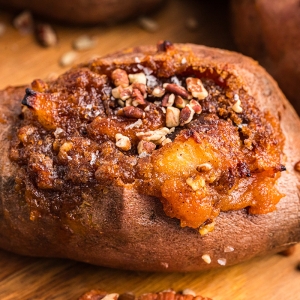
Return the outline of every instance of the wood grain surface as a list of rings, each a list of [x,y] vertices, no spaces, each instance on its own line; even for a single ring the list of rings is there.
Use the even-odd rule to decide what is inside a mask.
[[[300,272],[295,268],[300,260],[300,247],[298,246],[296,253],[288,257],[274,255],[255,259],[233,267],[223,267],[209,272],[187,273],[148,273],[114,270],[66,260],[23,257],[0,250],[0,300],[25,299],[76,299],[85,292],[91,289],[102,289],[111,292],[133,292],[138,295],[147,292],[153,292],[171,288],[177,291],[187,288],[193,289],[197,293],[217,300],[238,299],[300,299]],[[135,20],[109,27],[97,26],[87,28],[69,27],[57,24],[51,24],[58,34],[59,42],[57,46],[49,48],[44,48],[37,44],[33,35],[22,35],[10,24],[14,14],[9,12],[0,11],[0,22],[6,25],[5,31],[0,37],[0,89],[13,85],[26,84],[37,78],[47,79],[62,73],[70,67],[60,67],[59,62],[62,55],[72,49],[72,41],[85,33],[96,39],[96,46],[89,50],[78,52],[78,57],[74,63],[84,62],[96,56],[101,56],[125,47],[143,44],[155,43],[159,40],[166,39],[176,42],[189,42],[235,50],[229,31],[229,18],[226,13],[226,1],[211,0],[201,2],[200,0],[190,1],[170,0],[157,12],[150,17],[159,24],[159,30],[155,32],[144,31]],[[192,31],[186,28],[186,20],[191,17],[197,18],[199,25],[197,29]]]

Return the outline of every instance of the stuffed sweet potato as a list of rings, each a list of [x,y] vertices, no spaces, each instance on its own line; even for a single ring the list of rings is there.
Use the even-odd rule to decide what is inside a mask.
[[[1,92],[1,168],[0,247],[25,255],[52,257],[63,257],[109,267],[154,271],[194,271],[235,264],[255,256],[281,251],[300,240],[298,183],[299,175],[294,169],[294,164],[300,159],[299,136],[300,123],[296,114],[271,77],[253,60],[236,53],[189,44],[174,44],[162,42],[156,46],[146,46],[128,49],[74,68],[50,83],[35,79],[29,87],[9,88]]]
[[[239,50],[243,53],[257,59],[274,77],[278,82],[280,87],[299,113],[300,113],[300,88],[298,83],[300,79],[300,72],[299,68],[300,60],[300,8],[299,1],[295,0],[276,1],[268,0],[231,0],[232,20],[232,29],[234,38]]]
[[[57,1],[45,0],[41,1],[33,0],[13,0],[9,1],[0,0],[0,5],[3,7],[8,7],[18,9],[26,9],[31,11],[35,14],[44,17],[66,23],[85,25],[103,23],[112,24],[116,22],[125,20],[131,17],[148,13],[158,7],[162,2],[162,0],[141,0],[137,1],[133,0],[122,1],[118,0],[88,0],[84,1],[78,0],[69,1],[67,0]]]

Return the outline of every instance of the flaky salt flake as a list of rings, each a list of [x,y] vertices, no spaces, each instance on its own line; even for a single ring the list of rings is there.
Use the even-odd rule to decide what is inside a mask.
[[[95,153],[92,153],[91,156],[90,165],[94,165],[97,157]]]
[[[225,254],[226,253],[235,251],[233,250],[235,249],[231,246],[226,246],[224,249]]]
[[[217,261],[220,265],[225,266],[227,262],[228,261],[224,258],[219,258]]]
[[[187,60],[184,56],[181,61],[181,64],[186,64],[187,62]]]

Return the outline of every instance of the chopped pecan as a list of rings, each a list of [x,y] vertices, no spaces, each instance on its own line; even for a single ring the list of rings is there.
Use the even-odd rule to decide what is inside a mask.
[[[132,94],[132,104],[133,106],[144,105],[147,103],[140,91],[141,90],[135,89],[133,89]]]
[[[199,229],[199,233],[203,236],[207,234],[208,233],[213,231],[215,226],[215,222],[210,222],[212,223],[206,224],[205,225],[200,227]]]
[[[118,132],[115,136],[116,142],[116,146],[121,149],[125,151],[127,151],[131,149],[131,144],[130,139],[126,136],[123,135],[119,133]]]
[[[116,86],[120,86],[124,88],[129,86],[129,79],[127,74],[126,71],[123,70],[118,68],[119,69],[116,69],[112,72],[111,77],[115,85]]]
[[[190,99],[191,97],[191,96],[185,88],[176,84],[170,83],[166,83],[162,86],[166,89],[165,90],[171,93],[173,93],[182,97],[186,99]]]
[[[200,189],[205,187],[205,181],[203,177],[198,175],[195,177],[189,177],[186,181],[186,183],[194,190],[192,191],[196,191]]]
[[[189,103],[188,100],[182,98],[181,96],[177,95],[176,94],[175,100],[174,102],[176,107],[179,108],[183,108]]]
[[[161,144],[163,146],[167,144],[172,142],[173,141],[169,138],[167,138],[163,140]]]
[[[158,23],[154,20],[150,18],[146,17],[140,17],[138,20],[140,26],[145,30],[149,32],[156,32],[159,28],[159,27]]]
[[[146,85],[146,80],[147,82],[146,76],[145,74],[141,72],[142,73],[130,74],[128,75],[130,83],[138,83]]]
[[[64,67],[72,65],[75,61],[77,59],[78,55],[75,51],[69,51],[67,52],[61,56],[61,57],[59,62],[62,67]]]
[[[180,122],[180,110],[178,108],[172,107],[167,107],[166,114],[166,126],[170,128],[173,127],[179,126]]]
[[[132,94],[132,88],[133,87],[129,86],[125,88],[124,88],[121,86],[119,86],[111,90],[113,98],[120,99],[124,101],[130,98]]]
[[[118,99],[117,102],[120,107],[124,107],[125,105],[124,101],[123,101],[120,99]]]
[[[137,148],[138,152],[138,154],[145,153],[150,154],[155,150],[156,146],[153,142],[145,141],[146,140],[141,140],[138,144]]]
[[[126,107],[131,106],[132,106],[132,99],[130,98],[126,100],[125,101],[125,105]]]
[[[169,107],[173,105],[174,104],[175,96],[174,94],[166,94],[163,98],[161,104],[164,107]]]
[[[202,258],[204,261],[205,262],[208,264],[212,263],[211,262],[211,258],[209,254],[206,254],[202,255]]]
[[[206,172],[211,170],[212,169],[212,165],[209,163],[205,163],[198,165],[196,168],[196,170],[199,172]]]
[[[243,110],[241,106],[241,102],[239,98],[232,107],[233,111],[237,113],[239,113],[243,112]]]
[[[37,40],[42,46],[47,47],[55,46],[57,44],[58,40],[56,32],[53,29],[49,24],[39,23],[41,24],[37,24],[35,32],[36,32],[36,36]]]
[[[34,24],[33,20],[32,15],[29,10],[26,10],[24,11],[14,18],[13,23],[14,27],[22,34],[28,34],[32,32],[33,30]]]
[[[161,97],[165,94],[165,90],[164,88],[160,86],[156,86],[153,90],[152,92],[152,96],[157,97]]]
[[[140,140],[151,141],[156,144],[160,144],[165,138],[165,137],[170,131],[168,128],[164,127],[153,131],[144,132],[140,132],[136,133],[136,135]]]
[[[127,106],[119,110],[117,114],[120,115],[122,115],[126,117],[138,119],[142,119],[144,115],[144,114],[143,110],[137,107],[131,106]]]
[[[85,34],[84,34],[75,39],[72,44],[74,49],[80,51],[82,51],[90,49],[96,46],[96,40],[90,36]]]
[[[138,89],[140,91],[144,98],[148,97],[147,96],[146,85],[144,84],[135,82],[135,83],[132,84],[132,89],[135,90],[133,89]]]
[[[196,114],[200,114],[202,111],[202,107],[199,103],[199,102],[193,99],[192,99],[189,104],[190,104],[191,108],[193,109]]]
[[[204,87],[200,79],[198,78],[188,77],[186,80],[187,88],[192,94],[192,96],[200,100],[201,100],[205,99],[208,95],[208,93],[206,89]]]
[[[194,111],[190,105],[188,104],[181,110],[180,115],[180,125],[182,126],[189,123],[193,118],[195,112]]]

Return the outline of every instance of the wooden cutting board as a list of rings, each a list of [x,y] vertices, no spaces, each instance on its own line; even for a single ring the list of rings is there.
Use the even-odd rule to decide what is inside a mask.
[[[133,292],[137,294],[159,291],[172,288],[177,291],[189,288],[202,295],[218,300],[237,299],[300,299],[300,272],[295,268],[300,260],[300,247],[298,247],[295,254],[289,257],[274,255],[255,259],[233,267],[224,267],[208,272],[186,273],[150,273],[123,271],[93,266],[68,260],[33,258],[23,257],[0,250],[0,300],[39,299],[76,299],[85,292],[91,289],[103,289],[109,292]],[[84,34],[92,36],[97,42],[96,46],[89,50],[78,52],[78,59],[73,63],[78,63],[130,46],[142,44],[155,43],[159,40],[166,39],[176,42],[190,42],[235,50],[229,32],[229,18],[226,13],[226,1],[211,0],[202,2],[196,1],[171,0],[160,10],[150,17],[159,24],[159,30],[151,33],[140,28],[136,19],[113,27],[97,26],[88,28],[70,27],[52,24],[58,34],[59,42],[57,46],[50,48],[43,48],[36,43],[33,35],[22,35],[12,27],[11,22],[13,14],[0,11],[0,22],[6,24],[6,30],[0,38],[0,89],[13,85],[27,84],[36,78],[46,79],[60,74],[70,67],[60,67],[59,62],[62,55],[71,50],[74,39]],[[197,18],[199,25],[197,29],[193,31],[187,29],[185,23],[190,16]]]

